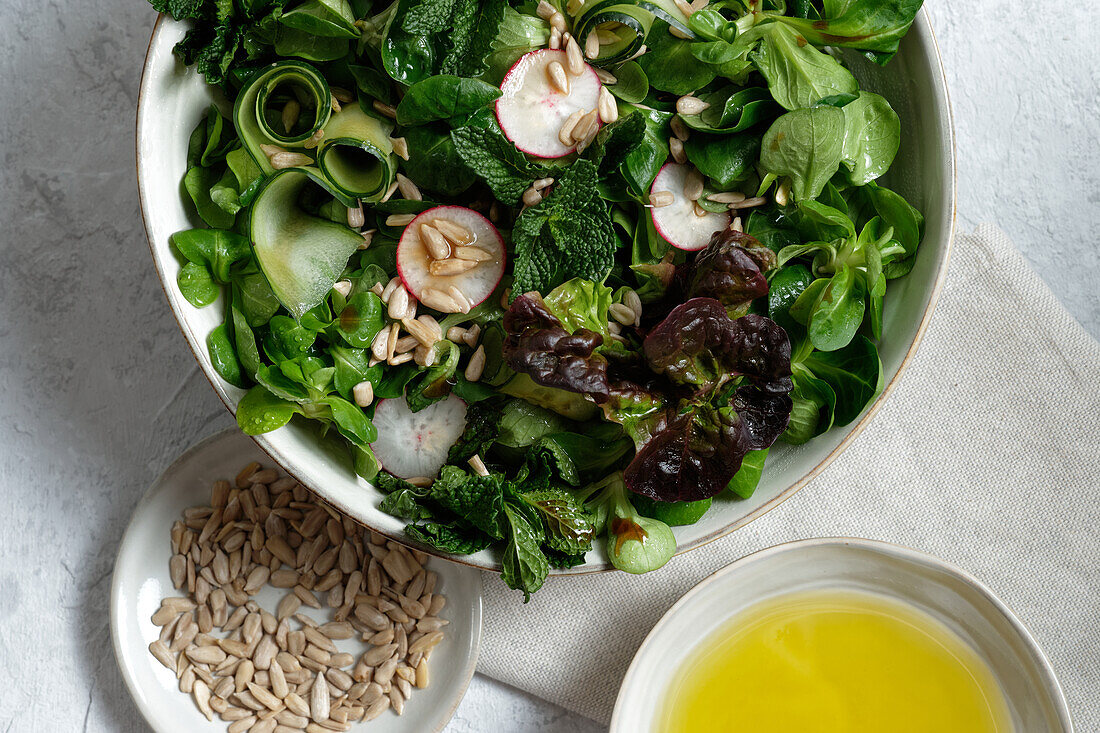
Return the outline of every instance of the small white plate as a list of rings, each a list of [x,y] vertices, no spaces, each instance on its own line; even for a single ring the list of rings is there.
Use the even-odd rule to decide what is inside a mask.
[[[160,629],[149,620],[163,597],[182,594],[171,586],[168,568],[170,553],[169,528],[185,508],[208,502],[211,484],[217,479],[231,478],[251,460],[268,466],[272,462],[253,442],[233,429],[201,441],[178,458],[152,486],[136,508],[119,549],[112,581],[111,615],[113,643],[117,660],[133,699],[152,728],[159,733],[224,732],[228,724],[217,718],[211,723],[199,712],[190,695],[179,692],[176,676],[151,656],[147,646],[158,637]],[[479,570],[432,558],[428,566],[439,575],[439,588],[448,598],[442,616],[450,621],[444,640],[431,656],[431,686],[415,692],[400,718],[388,710],[378,720],[355,725],[358,730],[376,730],[391,733],[430,733],[440,731],[450,720],[464,694],[475,667],[480,643],[482,616],[482,584]],[[262,607],[272,610],[286,591],[267,587],[254,597]],[[328,620],[330,609],[316,610],[301,608],[315,618]],[[355,639],[337,644],[353,653],[360,645]]]
[[[1066,701],[1051,667],[1035,641],[1011,611],[972,575],[942,560],[910,549],[874,540],[847,538],[825,538],[799,541],[773,546],[734,562],[702,581],[672,606],[643,641],[626,674],[617,699],[610,728],[612,733],[645,733],[651,730],[673,676],[700,642],[738,613],[768,598],[800,591],[837,588],[865,591],[899,600],[928,614],[955,632],[987,663],[1005,693],[1016,731],[1023,733],[1073,733]]]

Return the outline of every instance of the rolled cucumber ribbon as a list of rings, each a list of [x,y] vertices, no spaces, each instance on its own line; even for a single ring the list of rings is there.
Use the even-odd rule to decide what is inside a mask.
[[[240,91],[234,107],[234,121],[242,143],[265,174],[269,175],[275,171],[260,145],[274,145],[290,150],[301,150],[329,120],[332,113],[332,96],[328,84],[318,70],[309,64],[297,61],[282,61],[257,71]],[[284,123],[284,111],[290,102],[297,103],[299,110],[288,131]]]
[[[347,104],[327,122],[317,157],[317,164],[325,178],[339,193],[351,198],[372,202],[380,200],[396,177],[397,161],[390,136],[393,125],[365,113],[358,104]]]
[[[643,46],[655,18],[659,18],[690,37],[694,36],[688,25],[688,20],[672,0],[591,0],[578,11],[573,20],[574,36],[583,48],[590,33],[613,34],[617,39],[601,44],[597,58],[588,60],[597,66],[613,66],[632,58]]]

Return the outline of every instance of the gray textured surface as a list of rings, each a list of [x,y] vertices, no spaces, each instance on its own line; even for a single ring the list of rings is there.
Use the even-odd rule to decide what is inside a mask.
[[[146,729],[123,687],[110,650],[106,610],[112,558],[133,504],[155,475],[188,444],[232,422],[195,365],[160,292],[143,237],[134,183],[132,125],[140,66],[153,16],[141,0],[84,0],[78,4],[6,0],[0,4],[0,128],[7,132],[0,173],[0,401],[0,493],[8,514],[0,556],[0,730],[137,731]],[[1100,334],[1100,269],[1095,232],[1100,224],[1100,126],[1097,53],[1089,35],[1092,17],[1087,3],[1060,6],[1055,17],[1037,0],[1010,5],[994,0],[965,4],[929,3],[947,63],[959,135],[960,225],[994,220],[1007,230],[1063,302],[1094,336]],[[505,730],[568,733],[597,730],[595,724],[478,676],[448,730],[454,732]]]

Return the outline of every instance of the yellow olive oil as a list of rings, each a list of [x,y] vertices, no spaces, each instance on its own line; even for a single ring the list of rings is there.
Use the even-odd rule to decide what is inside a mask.
[[[655,730],[662,733],[1009,733],[1014,730],[1004,696],[991,670],[965,642],[943,624],[918,609],[878,595],[856,591],[822,590],[783,595],[747,609],[710,637],[703,640],[675,678],[660,711]]]

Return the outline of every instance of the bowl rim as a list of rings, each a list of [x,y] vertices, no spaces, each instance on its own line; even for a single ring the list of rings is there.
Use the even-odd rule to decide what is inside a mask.
[[[892,557],[913,564],[933,568],[969,586],[999,614],[1023,644],[1025,650],[1030,656],[1054,705],[1064,733],[1074,733],[1073,724],[1065,695],[1049,660],[1031,633],[1015,614],[988,586],[967,570],[931,554],[898,543],[855,537],[833,536],[794,540],[767,547],[739,558],[704,578],[678,599],[659,619],[640,644],[624,676],[617,695],[609,729],[614,733],[627,702],[626,692],[634,677],[639,674],[642,655],[657,636],[665,632],[665,626],[672,623],[671,618],[711,586],[748,566],[788,552],[806,549],[848,547]]]
[[[919,348],[940,298],[950,263],[957,223],[957,150],[954,117],[941,51],[926,8],[922,7],[914,24],[927,31],[934,54],[933,77],[941,91],[949,154],[946,180],[951,185],[947,229],[940,265],[915,335],[895,373],[879,395],[836,446],[802,477],[753,510],[727,525],[689,541],[678,543],[674,555],[679,555],[711,543],[743,527],[777,507],[798,492],[823,471],[859,436],[894,390]],[[203,374],[230,414],[236,416],[236,404],[212,375],[204,360],[204,342],[185,325],[184,315],[168,292],[166,274],[156,252],[155,238],[146,213],[146,181],[142,174],[141,142],[143,137],[143,116],[147,88],[152,79],[150,54],[153,43],[168,17],[161,12],[154,23],[143,62],[135,114],[135,166],[140,211],[147,241],[160,284],[175,320]],[[394,541],[416,545],[425,552],[450,561],[484,570],[500,572],[500,562],[472,561],[470,557],[450,554],[414,542],[404,535],[370,525],[353,509],[331,498],[298,475],[263,435],[248,436],[285,472],[324,498],[358,523]],[[587,562],[583,565],[562,569],[551,569],[550,574],[556,576],[577,576],[614,571],[610,562]]]

